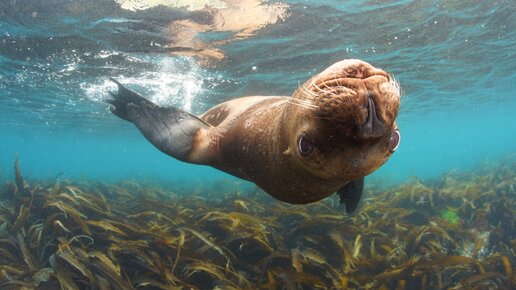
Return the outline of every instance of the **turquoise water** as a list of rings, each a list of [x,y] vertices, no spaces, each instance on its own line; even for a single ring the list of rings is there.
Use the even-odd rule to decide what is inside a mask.
[[[54,1],[46,6],[34,0],[0,2],[0,179],[13,179],[12,166],[15,156],[19,156],[24,175],[33,179],[67,178],[106,181],[133,179],[144,181],[185,182],[193,186],[209,181],[217,182],[236,179],[212,168],[182,163],[160,152],[144,139],[135,127],[111,114],[105,101],[115,86],[107,78],[114,77],[161,105],[173,105],[198,114],[219,102],[242,95],[290,95],[301,82],[335,62],[347,58],[360,58],[394,74],[401,84],[404,94],[398,121],[402,135],[401,147],[373,177],[386,182],[400,183],[413,176],[432,179],[452,170],[468,171],[484,163],[497,162],[516,152],[516,1],[346,1],[283,1],[288,7],[288,17],[283,21],[263,27],[247,38],[228,42],[218,47],[225,53],[225,59],[207,66],[190,57],[171,55],[165,45],[172,40],[167,25],[174,20],[192,17],[195,13],[184,10],[160,8],[133,12],[122,9],[110,1]],[[200,36],[206,40],[231,38],[233,33],[207,32]]]

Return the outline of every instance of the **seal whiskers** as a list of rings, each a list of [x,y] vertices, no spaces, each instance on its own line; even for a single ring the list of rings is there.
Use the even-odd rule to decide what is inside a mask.
[[[390,85],[392,89],[392,93],[395,95],[398,95],[399,97],[400,107],[405,102],[408,97],[409,96],[405,95],[401,89],[401,87],[398,80],[392,75],[390,75],[389,81],[389,85]]]
[[[319,107],[312,103],[312,101],[308,100],[302,100],[295,98],[291,97],[287,97],[288,101],[288,103],[293,105],[301,107],[307,109],[311,110],[315,110]]]

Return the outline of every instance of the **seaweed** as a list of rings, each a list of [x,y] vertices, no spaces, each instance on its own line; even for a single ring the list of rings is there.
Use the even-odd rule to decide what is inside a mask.
[[[216,193],[212,189],[209,197],[184,196],[153,186],[142,186],[132,181],[115,184],[105,184],[67,181],[49,182],[26,182],[16,158],[14,182],[4,185],[0,191],[0,289],[422,289],[516,289],[516,283],[516,240],[515,163],[508,161],[488,170],[471,173],[450,173],[435,181],[413,180],[392,188],[367,187],[368,197],[355,215],[346,216],[335,197],[308,205],[289,205],[272,199],[254,190],[247,195],[231,190]]]
[[[450,208],[448,208],[446,209],[441,211],[441,217],[445,220],[454,225],[459,223],[460,219],[456,211]]]

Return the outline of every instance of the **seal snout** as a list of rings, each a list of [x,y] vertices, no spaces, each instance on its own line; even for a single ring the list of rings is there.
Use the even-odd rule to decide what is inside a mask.
[[[371,138],[383,136],[387,130],[388,126],[378,118],[378,114],[373,96],[369,91],[367,97],[367,110],[368,114],[365,123],[360,126],[358,133],[360,137],[365,138]]]

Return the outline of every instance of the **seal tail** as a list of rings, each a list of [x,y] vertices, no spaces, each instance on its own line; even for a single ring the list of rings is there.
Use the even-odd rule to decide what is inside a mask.
[[[128,89],[115,79],[109,78],[118,85],[118,91],[115,93],[110,93],[113,98],[106,101],[111,104],[111,112],[117,116],[134,124],[141,132],[156,148],[169,155],[182,161],[191,162],[190,157],[191,153],[195,149],[194,138],[197,132],[202,129],[211,129],[210,125],[197,117],[184,111],[174,107],[163,108],[144,98],[135,92]]]

